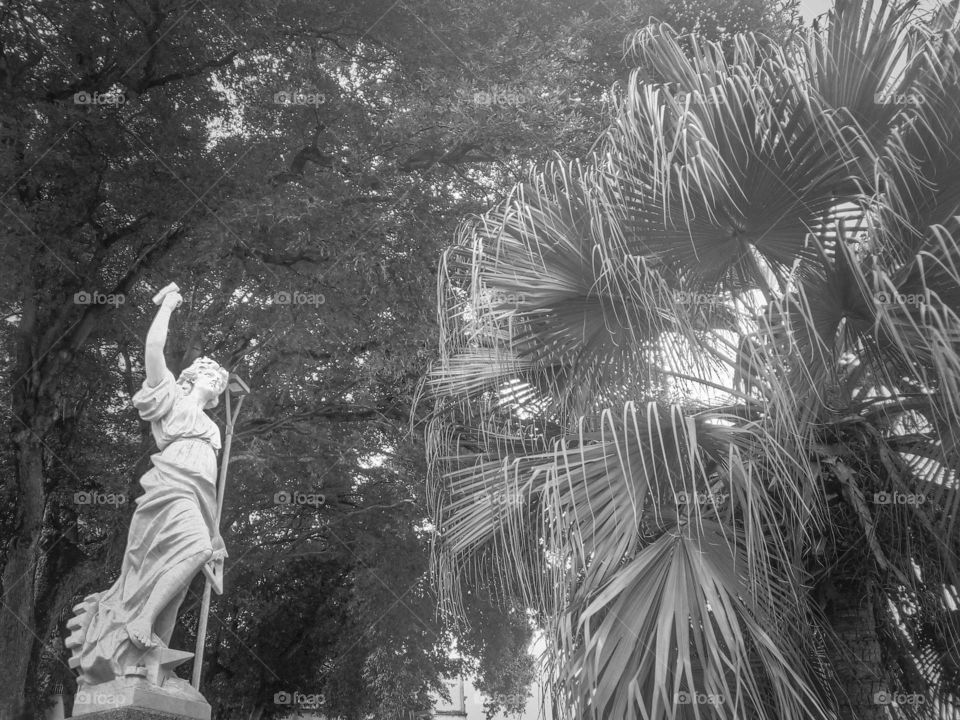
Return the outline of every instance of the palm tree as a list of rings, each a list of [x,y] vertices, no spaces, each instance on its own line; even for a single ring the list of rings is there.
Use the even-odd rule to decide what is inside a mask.
[[[444,257],[440,282],[441,354],[426,383],[436,405],[428,434],[435,535],[434,569],[446,610],[456,620],[465,594],[483,589],[533,610],[549,638],[548,668],[559,716],[582,718],[832,718],[960,717],[960,525],[957,469],[960,462],[960,29],[958,2],[921,17],[914,4],[840,2],[824,21],[780,46],[756,35],[737,36],[732,53],[659,25],[643,29],[629,43],[641,66],[618,98],[613,124],[585,164],[553,161],[492,212],[464,224],[458,242]]]

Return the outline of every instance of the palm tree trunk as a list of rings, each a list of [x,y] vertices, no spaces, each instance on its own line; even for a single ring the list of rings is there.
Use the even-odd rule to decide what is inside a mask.
[[[833,581],[830,596],[825,612],[836,637],[827,643],[827,650],[837,678],[835,689],[839,720],[888,720],[887,709],[882,697],[888,689],[888,676],[883,666],[874,605],[874,583],[872,579],[855,578],[848,581]]]

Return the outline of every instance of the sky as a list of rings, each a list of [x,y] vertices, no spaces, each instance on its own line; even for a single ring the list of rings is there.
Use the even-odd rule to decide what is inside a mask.
[[[805,21],[809,22],[819,15],[827,11],[832,6],[832,0],[800,0],[799,8],[799,12]]]
[[[799,9],[799,13],[804,19],[808,23],[816,17],[830,9],[834,0],[800,0]],[[935,5],[934,0],[921,0],[920,5],[921,10],[928,9]]]

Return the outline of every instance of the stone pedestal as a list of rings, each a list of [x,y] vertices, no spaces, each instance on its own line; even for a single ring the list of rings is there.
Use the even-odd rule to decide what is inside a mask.
[[[103,710],[85,714],[83,717],[88,720],[183,720],[183,716],[166,713],[153,710],[149,710],[138,708],[127,707],[111,710]]]
[[[75,697],[72,717],[83,717],[87,720],[193,720],[210,720],[211,708],[202,695],[186,681],[176,677],[168,678],[161,688],[140,677],[124,677],[100,684],[81,687]]]

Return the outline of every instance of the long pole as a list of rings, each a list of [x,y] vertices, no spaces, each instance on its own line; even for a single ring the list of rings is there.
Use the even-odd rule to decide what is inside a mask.
[[[226,394],[226,436],[217,489],[217,505],[215,519],[215,527],[219,529],[224,495],[226,478],[232,442],[235,418],[239,411],[245,396],[239,395],[235,414],[231,412],[231,393],[228,387]],[[205,642],[211,598],[211,592],[212,588],[210,579],[206,578],[205,582],[198,628],[192,680],[192,686],[198,690],[201,676]]]

